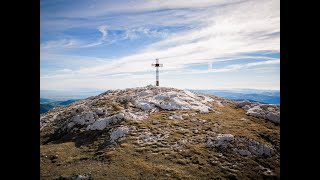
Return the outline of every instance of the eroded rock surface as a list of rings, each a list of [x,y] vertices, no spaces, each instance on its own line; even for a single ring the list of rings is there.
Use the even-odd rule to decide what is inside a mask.
[[[109,178],[117,179],[121,173],[123,179],[199,179],[199,177],[218,177],[222,179],[262,179],[267,176],[279,177],[280,145],[279,125],[280,121],[280,106],[248,102],[236,102],[220,97],[171,88],[148,86],[139,88],[130,88],[122,90],[111,90],[99,95],[80,100],[68,105],[55,108],[40,116],[40,140],[42,151],[41,162],[42,172],[44,179],[50,176],[58,178],[57,174],[68,170],[64,177],[69,178],[73,177],[79,179],[92,178],[86,174],[94,171],[92,179],[104,179]],[[153,171],[159,169],[169,175],[164,175]],[[128,169],[133,168],[132,163],[136,167],[130,176]],[[69,170],[76,170],[78,173],[70,174]],[[142,178],[140,173],[151,175]],[[261,118],[273,122],[261,121]],[[143,171],[149,166],[148,172]],[[188,172],[190,167],[193,173]],[[244,111],[235,107],[243,108]],[[86,167],[90,167],[90,171]]]
[[[273,122],[277,124],[280,124],[280,106],[278,105],[266,104],[247,102],[249,101],[238,102],[237,106],[247,111],[247,115],[266,119]]]

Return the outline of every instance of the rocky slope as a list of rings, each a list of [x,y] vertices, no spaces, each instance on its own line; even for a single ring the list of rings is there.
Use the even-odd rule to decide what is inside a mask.
[[[171,88],[149,86],[145,87],[108,91],[99,95],[75,102],[66,106],[57,107],[41,115],[40,121],[41,179],[47,179],[201,179],[253,179],[270,178],[278,179],[280,171],[280,106],[246,102],[236,102],[215,96]]]

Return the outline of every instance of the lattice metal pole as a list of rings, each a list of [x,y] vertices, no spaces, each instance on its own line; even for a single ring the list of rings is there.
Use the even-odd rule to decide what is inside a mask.
[[[160,64],[159,63],[159,59],[156,59],[156,64],[153,64],[151,65],[156,67],[156,86],[159,86],[159,67],[162,67],[164,65]]]
[[[160,60],[156,59],[156,86],[159,86],[159,61]]]

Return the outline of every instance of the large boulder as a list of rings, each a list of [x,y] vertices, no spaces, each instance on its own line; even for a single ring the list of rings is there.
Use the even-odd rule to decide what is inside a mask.
[[[221,147],[226,148],[228,146],[229,142],[233,141],[234,139],[234,135],[230,134],[218,134],[216,138],[213,140],[209,139],[207,142],[207,146],[210,147]]]
[[[144,101],[137,101],[135,104],[135,106],[143,110],[150,110],[154,108],[156,107],[154,105],[149,103],[150,102]]]
[[[261,118],[265,118],[265,112],[259,107],[261,106],[255,106],[249,109],[248,110],[246,114],[252,116]]]
[[[237,104],[237,106],[247,111],[246,113],[247,115],[265,119],[275,123],[278,124],[280,124],[280,107],[279,105],[265,104],[256,103],[252,103],[245,101]]]
[[[95,120],[95,113],[91,111],[85,111],[80,114],[76,115],[72,118],[72,122],[75,122],[73,123],[83,125],[92,124]]]
[[[275,123],[280,123],[280,113],[276,112],[268,112],[266,116],[267,119]]]
[[[252,103],[248,101],[243,101],[239,103],[238,102],[237,107],[241,108],[245,106],[250,106]]]
[[[249,150],[252,154],[257,155],[263,155],[270,156],[275,153],[274,152],[273,148],[272,148],[265,144],[263,144],[253,140],[249,140]]]
[[[114,124],[119,122],[125,119],[123,118],[125,117],[123,113],[120,113],[118,114],[104,118],[99,119],[92,124],[87,126],[87,130],[102,130],[109,126],[110,124]]]

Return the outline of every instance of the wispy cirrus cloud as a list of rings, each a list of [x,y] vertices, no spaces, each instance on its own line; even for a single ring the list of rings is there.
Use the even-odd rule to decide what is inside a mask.
[[[209,73],[211,72],[215,73],[220,72],[224,72],[237,71],[243,69],[245,69],[253,67],[267,65],[280,64],[280,60],[278,59],[272,59],[274,60],[270,60],[259,62],[250,63],[244,64],[235,64],[229,65],[225,67],[221,68],[212,69],[212,67],[206,71],[200,70],[193,70],[189,72],[185,72],[188,73],[193,74],[197,74],[201,73],[201,74],[205,73]]]
[[[252,1],[248,0],[230,1],[223,0],[213,1],[190,1],[182,3],[182,1],[139,1],[133,3],[126,1],[113,2],[99,1],[92,4],[87,1],[81,1],[77,4],[69,3],[49,6],[52,2],[44,1],[41,7],[48,7],[42,10],[41,28],[42,36],[47,36],[44,32],[51,34],[63,33],[62,39],[40,42],[44,52],[41,58],[43,71],[41,75],[42,83],[42,88],[57,87],[60,81],[62,87],[64,83],[59,78],[71,80],[78,85],[68,83],[68,86],[80,87],[86,85],[84,79],[89,78],[109,82],[108,77],[122,78],[118,81],[132,81],[132,76],[136,74],[152,75],[153,70],[150,65],[155,58],[159,58],[164,65],[162,69],[164,75],[179,76],[186,74],[215,74],[219,72],[240,72],[251,67],[262,67],[279,64],[279,57],[273,57],[269,54],[278,56],[280,52],[280,6],[278,1],[272,0],[266,0]],[[50,64],[59,64],[59,68],[70,68],[73,72],[64,72],[49,68]],[[279,76],[271,76],[266,86],[274,83],[273,87],[278,86]],[[195,69],[191,70],[186,70],[195,64],[203,64],[208,67],[204,70]],[[146,76],[141,75],[142,80],[138,78],[132,85],[152,81]],[[119,83],[107,83],[104,88],[120,87]],[[246,84],[253,86],[258,81],[249,77]],[[192,82],[196,82],[199,80],[194,78],[182,86],[188,87]],[[62,48],[50,53],[46,53],[56,47]],[[217,69],[216,65],[222,66],[224,62],[228,64]],[[103,85],[93,85],[98,88]],[[73,33],[65,34],[69,30]],[[66,49],[73,49],[66,53]],[[222,82],[216,86],[223,86]],[[63,4],[64,8],[57,7]],[[177,82],[168,85],[174,86]],[[67,40],[64,35],[71,38]],[[53,18],[51,12],[55,12]]]
[[[151,1],[147,0],[137,0],[133,1],[125,0],[116,1],[94,0],[96,1],[79,0],[75,3],[71,1],[63,3],[61,1],[41,0],[40,7],[47,10],[41,14],[44,16],[50,16],[53,12],[57,17],[76,18],[84,18],[101,17],[113,15],[119,13],[134,13],[154,11],[160,10],[171,9],[201,8],[204,8],[217,6],[221,6],[239,3],[245,1],[241,0],[191,0],[187,1],[181,0],[155,0]]]
[[[64,48],[68,48],[77,47],[79,45],[79,41],[75,39],[61,39],[57,40],[47,41],[41,44],[41,48],[44,49],[49,49]]]
[[[99,33],[100,31],[102,35],[97,42],[92,43],[87,45],[81,46],[84,47],[93,47],[101,44],[105,41],[107,40],[108,31],[107,30],[108,26],[104,25],[99,27],[98,26]]]

